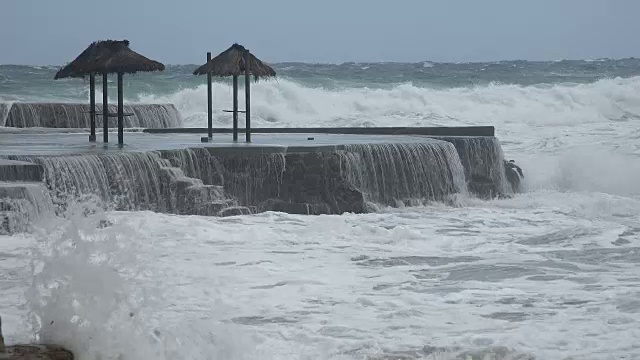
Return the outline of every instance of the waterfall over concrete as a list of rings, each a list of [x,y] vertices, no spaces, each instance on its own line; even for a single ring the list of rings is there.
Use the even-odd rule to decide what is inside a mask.
[[[53,204],[49,192],[44,183],[40,182],[0,182],[0,234],[10,234],[27,230],[30,224],[46,215],[50,214],[53,209]]]
[[[252,155],[215,154],[213,150],[204,148],[166,151],[161,152],[175,166],[180,167],[185,174],[200,179],[206,184],[223,186],[226,193],[251,211],[277,210],[290,212],[317,213],[365,212],[367,202],[383,205],[396,206],[421,204],[427,201],[446,201],[450,195],[466,191],[464,171],[454,148],[450,143],[434,140],[429,142],[410,144],[372,144],[350,145],[336,152],[295,152]]]
[[[12,103],[0,102],[0,126],[5,126],[6,120],[8,116],[10,110],[12,106]]]
[[[0,103],[0,120],[4,119],[0,124],[9,127],[17,127],[21,128],[34,127],[59,128],[90,128],[89,104],[55,103],[21,103],[17,102],[10,104]],[[182,126],[182,117],[172,104],[135,104],[124,106],[124,113],[134,114],[124,118],[124,126],[128,128],[166,128]],[[96,115],[96,125],[97,129],[102,129],[102,115]],[[117,127],[117,118],[109,117],[109,128]],[[117,105],[109,104],[109,111],[112,115],[117,113]],[[95,104],[97,113],[102,113],[102,105]]]
[[[219,200],[223,191],[217,186],[204,185],[201,180],[187,177],[179,168],[172,167],[169,161],[161,157],[159,152],[148,152],[95,155],[46,156],[23,156],[11,157],[14,159],[33,162],[41,165],[44,170],[46,183],[54,200],[61,205],[88,195],[95,195],[106,208],[117,210],[150,210],[160,212],[183,214],[198,214],[209,215],[204,208],[208,202]]]
[[[43,182],[43,169],[36,164],[29,162],[25,162],[0,159],[0,234],[12,233],[26,230],[30,224],[44,215],[49,213],[53,206],[48,190]]]
[[[320,140],[297,135],[271,135],[261,139],[261,143],[243,144],[224,142],[225,134],[210,143],[195,143],[190,135],[159,136],[136,132],[130,133],[132,145],[127,149],[89,144],[74,134],[45,135],[17,133],[4,134],[6,146],[0,150],[0,202],[4,229],[20,229],[19,214],[26,212],[40,213],[52,208],[58,215],[75,202],[88,200],[105,209],[131,211],[142,210],[185,215],[223,216],[273,211],[301,214],[323,214],[362,213],[375,210],[382,206],[400,207],[421,205],[431,202],[456,202],[458,194],[471,193],[486,199],[514,192],[506,178],[502,149],[498,140],[491,136],[467,137],[462,136],[412,137],[375,135],[371,137],[324,135]],[[44,190],[47,197],[33,195],[36,189]]]
[[[229,215],[273,210],[306,214],[339,214],[345,212],[363,213],[370,209],[370,205],[397,206],[422,204],[429,201],[448,201],[452,195],[466,191],[464,171],[453,144],[435,139],[417,143],[344,145],[343,150],[303,152],[261,152],[230,151],[218,148],[195,148],[142,152],[54,156],[11,156],[10,159],[35,163],[42,167],[45,181],[55,203],[64,204],[87,195],[95,195],[106,208],[118,210],[147,210],[180,214]]]
[[[513,192],[506,179],[505,175],[503,151],[499,141],[496,137],[475,137],[452,136],[448,137],[435,137],[438,139],[452,143],[455,147],[461,161],[470,191],[482,197],[491,197],[503,194],[508,194]]]
[[[268,153],[256,155],[250,154],[224,154],[216,153],[215,149],[195,148],[191,149],[169,150],[160,152],[172,165],[178,167],[188,176],[200,179],[204,184],[222,186],[227,194],[236,199],[238,203],[248,208],[246,211],[257,211],[256,206],[263,201],[273,197],[277,197],[279,188],[282,183],[282,174],[286,166],[286,159],[283,153]]]
[[[348,180],[364,193],[366,200],[373,203],[392,206],[419,205],[427,201],[446,201],[450,195],[466,191],[464,170],[454,147],[449,143],[435,140],[426,143],[398,144],[369,144],[347,145],[344,154],[344,174]]]

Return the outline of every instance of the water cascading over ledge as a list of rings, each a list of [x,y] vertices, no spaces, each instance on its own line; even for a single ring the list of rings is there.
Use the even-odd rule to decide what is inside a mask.
[[[26,103],[16,102],[11,104],[0,103],[0,125],[7,127],[27,128],[32,127],[59,128],[90,128],[89,104],[57,103]],[[124,112],[134,114],[124,118],[124,126],[128,128],[170,128],[182,126],[182,117],[173,104],[132,104],[124,106]],[[102,115],[96,115],[96,127],[102,130]],[[109,118],[109,128],[117,127],[117,118]],[[117,113],[117,105],[109,105],[109,112],[113,114]],[[102,113],[102,105],[95,104],[97,113]]]
[[[162,151],[162,156],[189,176],[200,179],[206,184],[223,186],[225,193],[238,201],[238,205],[246,207],[245,212],[265,211],[269,210],[308,214],[339,214],[345,212],[366,213],[369,204],[396,206],[422,204],[429,201],[448,201],[451,195],[465,191],[464,171],[454,148],[450,143],[439,141],[427,141],[423,143],[407,144],[375,144],[347,145],[344,149],[333,152],[304,152],[261,154],[230,154],[220,155],[215,148],[203,148]]]
[[[8,116],[8,114],[11,108],[13,103],[11,102],[0,102],[0,126],[5,126],[6,120]]]
[[[53,204],[48,190],[42,182],[0,182],[0,235],[4,235],[19,232],[26,231],[30,223],[38,219],[49,215],[53,210]]]
[[[343,173],[349,182],[362,191],[368,203],[392,206],[414,206],[423,204],[430,201],[437,201],[446,202],[452,200],[450,195],[462,193],[466,191],[464,170],[455,148],[449,143],[438,141],[433,141],[425,143],[404,144],[400,143],[388,144],[368,144],[346,145],[344,153]]]
[[[180,169],[173,167],[155,151],[98,155],[34,156],[10,156],[12,160],[28,161],[41,165],[44,171],[44,179],[54,202],[63,208],[70,202],[93,194],[105,208],[115,210],[149,210],[166,213],[210,215],[199,208],[209,202],[219,200],[224,193],[219,186],[206,186],[198,179],[186,177]]]
[[[503,150],[499,141],[496,137],[490,136],[475,137],[459,136],[449,136],[445,137],[435,137],[433,138],[448,142],[454,145],[462,164],[469,191],[474,194],[483,198],[490,198],[512,193],[513,191],[506,178],[505,174]]]
[[[339,214],[345,212],[363,213],[371,210],[371,204],[394,206],[422,204],[429,201],[448,201],[452,195],[465,191],[464,171],[453,145],[444,141],[428,140],[419,143],[349,145],[337,151],[252,153],[224,151],[219,148],[192,148],[188,149],[90,155],[44,156],[11,156],[11,160],[30,161],[43,166],[45,181],[55,202],[62,205],[76,198],[92,194],[99,198],[107,208],[118,210],[149,210],[168,213],[210,215],[228,215],[261,212],[270,210],[306,214]]]

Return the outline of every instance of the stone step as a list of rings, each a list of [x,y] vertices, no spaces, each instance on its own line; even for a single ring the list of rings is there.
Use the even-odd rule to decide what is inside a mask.
[[[28,162],[4,159],[0,159],[0,181],[14,181],[37,182],[43,180],[43,168],[38,164]]]
[[[234,206],[232,207],[226,208],[222,210],[218,213],[218,216],[227,217],[225,216],[247,215],[251,214],[252,213],[256,211],[254,209],[252,212],[252,207],[240,206]]]
[[[271,211],[282,212],[292,214],[311,215],[330,214],[331,210],[327,203],[310,203],[288,202],[277,199],[271,199],[261,203],[257,208],[261,211]]]
[[[28,213],[21,211],[0,211],[0,235],[11,235],[19,232],[23,232],[27,230],[29,222]]]
[[[48,212],[53,210],[53,204],[46,188],[43,182],[0,182],[0,234],[10,234],[23,231],[27,228],[29,222]]]
[[[238,205],[236,200],[231,199],[222,200],[212,201],[205,204],[199,206],[196,210],[196,215],[211,216],[219,216],[222,211],[229,208],[237,207]]]

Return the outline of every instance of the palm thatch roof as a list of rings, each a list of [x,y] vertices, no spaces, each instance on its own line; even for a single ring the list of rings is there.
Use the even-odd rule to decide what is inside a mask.
[[[130,49],[128,40],[117,41],[115,40],[95,41],[86,48],[78,57],[57,72],[54,79],[70,77],[83,77],[92,73],[130,73],[156,71],[162,71],[166,67],[161,63],[147,58]]]
[[[246,49],[235,42],[231,47],[218,55],[203,65],[196,69],[193,73],[195,75],[202,75],[210,73],[211,75],[223,77],[227,76],[242,75],[245,73],[245,65],[244,56]],[[276,77],[275,70],[257,58],[252,54],[250,54],[250,73],[256,80],[261,77]]]

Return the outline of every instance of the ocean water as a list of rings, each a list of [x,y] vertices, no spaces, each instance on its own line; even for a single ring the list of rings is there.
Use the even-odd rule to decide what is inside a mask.
[[[90,201],[71,206],[64,217],[41,219],[30,233],[0,237],[0,307],[6,341],[54,341],[73,349],[81,359],[469,359],[640,359],[640,162],[640,59],[590,61],[514,62],[455,64],[276,64],[279,79],[252,84],[253,126],[419,126],[494,125],[507,158],[515,160],[525,171],[525,191],[511,198],[488,201],[462,197],[458,206],[434,203],[423,207],[388,208],[362,215],[303,216],[275,213],[220,218],[168,215],[149,212],[94,212],[84,217]],[[125,99],[132,102],[174,102],[189,127],[206,125],[206,79],[189,75],[195,66],[170,66],[164,73],[125,76]],[[88,89],[82,80],[51,81],[57,67],[0,66],[0,101],[85,101]],[[222,79],[214,85],[215,125],[229,127],[230,117],[218,111],[231,107],[230,84]]]

